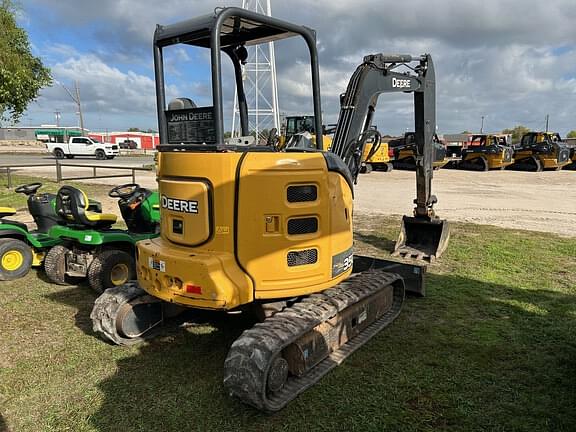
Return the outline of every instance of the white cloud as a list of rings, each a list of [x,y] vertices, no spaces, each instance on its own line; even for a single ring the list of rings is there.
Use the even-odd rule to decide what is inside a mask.
[[[451,132],[479,128],[481,115],[489,129],[496,130],[522,123],[530,127],[542,127],[545,115],[550,113],[552,126],[563,133],[575,128],[576,95],[576,3],[572,0],[554,0],[547,2],[532,0],[457,0],[396,2],[373,0],[360,0],[352,3],[347,0],[294,1],[273,3],[274,16],[316,28],[318,37],[324,113],[333,121],[338,109],[338,95],[345,90],[348,79],[364,55],[378,52],[431,53],[436,63],[438,122],[441,131]],[[86,23],[90,23],[97,46],[89,48],[97,57],[69,53],[70,60],[55,65],[54,71],[67,79],[77,76],[88,83],[82,85],[82,92],[102,110],[114,111],[121,115],[140,113],[154,121],[154,104],[152,74],[126,72],[115,64],[137,62],[150,70],[152,36],[156,23],[166,24],[210,12],[217,6],[230,5],[229,1],[151,0],[108,0],[94,1],[62,0],[52,5],[55,17],[46,17],[40,25],[77,27],[79,32]],[[308,66],[305,49],[289,49],[287,54],[282,54],[279,43],[276,51],[281,111],[302,112],[311,110]],[[411,122],[411,97],[383,95],[375,120],[397,134]],[[197,68],[199,59],[178,48],[166,65],[167,71],[178,78],[184,68]],[[195,83],[178,83],[183,95],[206,98],[207,80]],[[57,45],[50,47],[53,56],[65,56],[68,47]]]

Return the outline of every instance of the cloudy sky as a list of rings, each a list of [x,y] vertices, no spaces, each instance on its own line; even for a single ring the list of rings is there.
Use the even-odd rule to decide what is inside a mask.
[[[364,55],[378,52],[419,54],[429,52],[435,61],[437,84],[437,124],[440,133],[455,133],[465,130],[479,130],[484,115],[484,131],[497,131],[520,124],[536,129],[544,128],[546,115],[550,114],[550,128],[563,134],[576,128],[576,2],[572,0],[422,0],[400,1],[376,0],[302,0],[272,1],[273,16],[314,28],[317,32],[320,57],[324,123],[336,122],[338,110],[338,95],[345,90],[349,78]],[[217,6],[241,6],[241,1],[159,0],[23,0],[20,23],[29,33],[34,50],[52,70],[54,79],[71,88],[75,79],[79,82],[87,128],[94,130],[120,130],[130,127],[157,129],[151,43],[155,24],[167,24],[211,12]],[[276,45],[280,111],[289,114],[310,112],[307,82],[307,58],[303,43],[282,42]],[[209,78],[206,52],[171,47],[166,62],[169,95],[190,97],[201,104],[208,103]],[[75,107],[62,87],[57,84],[42,91],[42,96],[30,108],[23,120],[24,126],[55,122],[54,110],[62,111],[62,124],[77,125]],[[413,127],[412,100],[406,95],[383,95],[379,101],[375,124],[385,133],[400,133]]]

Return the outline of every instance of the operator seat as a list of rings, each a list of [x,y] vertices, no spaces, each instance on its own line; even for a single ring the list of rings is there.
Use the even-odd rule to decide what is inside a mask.
[[[107,228],[116,222],[117,216],[113,214],[101,213],[94,212],[89,210],[90,202],[87,196],[82,190],[69,186],[62,186],[59,190],[56,197],[56,213],[66,222],[93,228]]]
[[[168,110],[174,110],[187,109],[196,108],[197,106],[190,98],[186,98],[182,97],[180,98],[176,98],[170,101],[168,105]]]
[[[6,217],[7,216],[11,216],[15,214],[16,214],[16,209],[9,207],[0,207],[0,218]]]

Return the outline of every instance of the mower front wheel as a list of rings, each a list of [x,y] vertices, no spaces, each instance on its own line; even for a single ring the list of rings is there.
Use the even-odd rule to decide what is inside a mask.
[[[88,279],[90,287],[95,291],[99,293],[103,293],[108,288],[122,285],[131,280],[135,279],[135,262],[133,256],[125,251],[113,249],[99,252],[94,258],[88,269]]]
[[[4,281],[17,279],[25,276],[29,271],[33,262],[32,252],[29,245],[22,241],[17,239],[7,238],[2,238],[0,241],[0,280],[4,280]]]
[[[44,267],[46,274],[50,280],[52,282],[59,285],[73,285],[77,284],[79,279],[70,277],[66,275],[67,268],[66,267],[66,256],[71,250],[63,245],[56,245],[51,248],[46,255],[44,261]]]

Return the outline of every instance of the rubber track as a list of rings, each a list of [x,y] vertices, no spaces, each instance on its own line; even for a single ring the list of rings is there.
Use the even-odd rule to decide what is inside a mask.
[[[479,166],[481,165],[468,161],[462,161],[459,165],[458,167],[463,170],[476,171],[483,172],[485,171],[484,166]]]
[[[123,285],[105,290],[96,300],[90,316],[93,326],[93,331],[104,340],[120,345],[131,345],[140,342],[144,338],[127,338],[118,334],[116,327],[116,317],[121,306],[139,297],[148,295],[143,289],[139,287],[136,281],[131,281]]]
[[[399,275],[378,270],[374,270],[361,273],[322,293],[312,295],[245,331],[233,344],[225,361],[224,370],[224,384],[231,394],[239,397],[242,401],[262,410],[271,412],[279,410],[301,393],[314,384],[395,319],[401,310],[404,298],[404,284]],[[390,285],[394,288],[392,307],[361,333],[324,359],[316,366],[301,377],[290,376],[282,389],[269,397],[266,390],[268,372],[271,364],[284,348],[301,337],[319,324],[331,318],[339,312]]]

